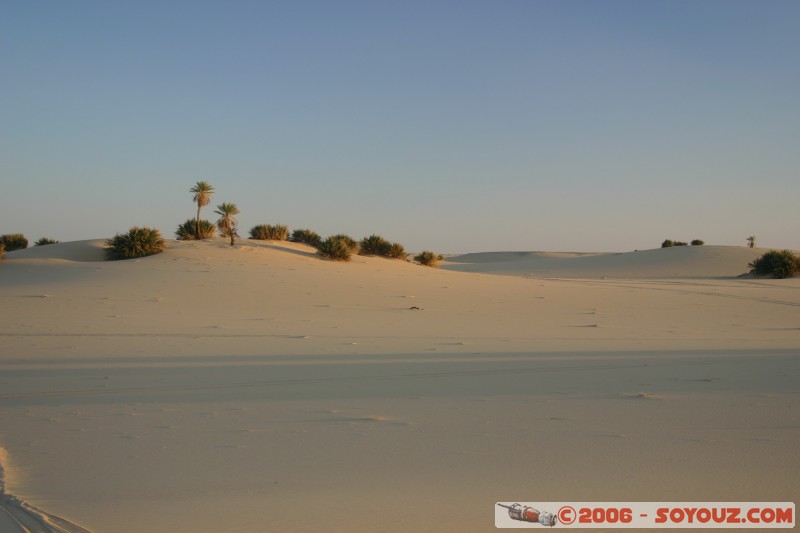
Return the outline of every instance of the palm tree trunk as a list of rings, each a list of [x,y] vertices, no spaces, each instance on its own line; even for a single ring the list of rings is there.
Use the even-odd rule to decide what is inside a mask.
[[[199,203],[198,202],[198,207],[196,225],[196,239],[200,240],[200,213],[201,207]]]

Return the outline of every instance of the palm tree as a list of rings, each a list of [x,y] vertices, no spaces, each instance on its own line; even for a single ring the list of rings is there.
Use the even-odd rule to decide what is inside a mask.
[[[235,218],[240,212],[237,206],[232,203],[223,203],[218,205],[215,213],[220,215],[217,225],[222,236],[229,236],[231,240],[230,243],[232,247],[234,244],[234,239],[237,235],[236,226],[237,222]]]
[[[196,224],[195,226],[196,238],[200,240],[200,212],[202,207],[209,204],[214,190],[213,186],[205,181],[198,181],[190,190],[194,195],[193,200],[198,206]]]
[[[756,241],[756,237],[754,236],[749,236],[747,239],[749,249],[750,248],[754,248],[755,246]]]

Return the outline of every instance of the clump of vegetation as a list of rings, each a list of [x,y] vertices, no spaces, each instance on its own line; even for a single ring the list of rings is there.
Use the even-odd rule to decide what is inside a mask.
[[[774,250],[765,253],[760,257],[748,264],[751,269],[752,274],[767,276],[771,275],[776,278],[781,279],[791,277],[800,273],[800,258],[789,250],[778,251]]]
[[[60,241],[45,237],[43,237],[39,239],[34,243],[34,246],[41,246],[60,243]]]
[[[194,219],[187,219],[184,223],[179,225],[175,233],[177,240],[198,240],[207,239],[215,236],[216,232],[216,228],[214,224],[206,220],[200,220],[198,233],[198,222]]]
[[[115,237],[106,241],[106,247],[105,251],[107,260],[122,260],[150,256],[163,252],[166,248],[166,244],[164,240],[157,229],[149,228],[141,228],[134,226],[126,233],[114,235]]]
[[[319,243],[318,250],[318,254],[323,258],[336,261],[349,261],[354,251],[353,245],[357,246],[357,243],[348,241],[346,236],[336,235],[327,238]]]
[[[688,246],[688,244],[687,242],[679,241],[674,241],[673,245],[677,247],[682,246]]]
[[[691,245],[694,246],[700,246],[705,244],[703,240],[697,239],[695,239],[691,241]]]
[[[750,248],[754,248],[756,244],[756,236],[752,236],[752,235],[746,239],[748,243],[748,247]]]
[[[216,214],[221,215],[217,222],[217,226],[222,236],[230,238],[230,245],[234,247],[235,237],[238,237],[236,215],[241,214],[236,204],[230,203],[223,203],[217,206]]]
[[[404,246],[398,243],[391,243],[387,256],[394,259],[399,259],[406,260],[409,254],[405,251]]]
[[[195,237],[197,240],[207,238],[202,236],[203,232],[202,223],[200,216],[201,208],[209,204],[214,191],[214,187],[205,181],[199,181],[188,191],[194,193],[193,200],[198,205],[197,216],[195,222]],[[213,233],[208,237],[213,236]]]
[[[359,249],[358,253],[361,255],[371,255],[399,259],[406,259],[408,254],[400,243],[393,243],[376,234],[374,234],[362,239],[359,244]]]
[[[434,252],[428,251],[424,251],[414,257],[414,260],[425,266],[436,267],[439,261],[443,259],[443,256],[435,254]]]
[[[0,259],[3,259],[5,255],[5,247],[3,243],[1,241],[0,244]]]
[[[369,255],[386,256],[389,254],[392,244],[381,236],[374,234],[362,239],[359,244],[359,255]]]
[[[668,239],[664,241],[663,241],[661,245],[662,248],[674,247],[679,246],[687,246],[688,244],[687,242],[679,241],[675,241]]]
[[[292,233],[289,239],[292,242],[297,242],[306,244],[310,245],[314,247],[318,247],[322,241],[320,235],[313,231],[308,229],[295,229]]]
[[[28,241],[26,237],[22,234],[5,234],[0,237],[0,241],[4,246],[6,251],[12,251],[22,249],[26,249],[28,246]]]
[[[250,229],[250,238],[257,240],[275,240],[284,241],[288,239],[289,235],[289,230],[287,226],[283,225],[276,225],[274,226],[261,224],[263,225],[256,225]]]
[[[359,242],[349,236],[345,234],[337,234],[330,237],[332,239],[340,240],[345,243],[348,248],[350,249],[351,253],[358,253],[360,248],[359,246]]]

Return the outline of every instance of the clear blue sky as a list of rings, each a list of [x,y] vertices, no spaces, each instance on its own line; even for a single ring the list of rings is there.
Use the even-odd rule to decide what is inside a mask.
[[[0,7],[0,233],[23,232],[32,240],[45,235],[61,240],[109,237],[134,225],[156,226],[171,238],[176,225],[196,213],[188,189],[201,178],[216,186],[212,206],[225,201],[239,204],[241,233],[258,223],[282,223],[327,234],[346,232],[357,238],[375,232],[415,250],[454,252],[501,250],[620,251],[658,247],[664,238],[741,245],[753,233],[761,246],[800,247],[800,1],[604,1],[465,0],[453,1],[52,1],[6,0]]]

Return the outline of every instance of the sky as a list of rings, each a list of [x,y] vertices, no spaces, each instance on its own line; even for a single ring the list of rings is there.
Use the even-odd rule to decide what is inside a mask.
[[[761,247],[800,248],[800,2],[793,0],[582,1],[578,0],[164,1],[6,0],[0,6],[0,233],[22,232],[32,241],[44,236],[64,241],[110,237],[134,225],[155,227],[171,239],[178,224],[197,214],[189,189],[199,180],[209,181],[217,191],[202,217],[215,221],[214,206],[226,201],[238,204],[241,235],[257,224],[278,224],[361,237],[377,233],[414,251],[428,249],[441,253],[512,250],[615,251],[655,248],[665,239],[743,246],[753,234]]]

